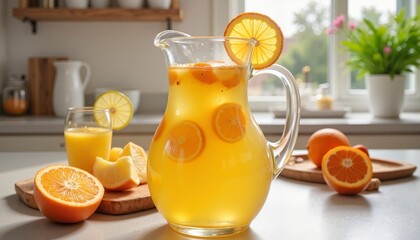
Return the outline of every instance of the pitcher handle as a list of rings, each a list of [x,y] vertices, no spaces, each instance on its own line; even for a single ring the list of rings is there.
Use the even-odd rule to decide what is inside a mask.
[[[81,62],[82,68],[83,66],[86,70],[86,74],[84,80],[83,78],[82,86],[83,90],[85,90],[89,81],[90,81],[91,74],[91,70],[89,65],[87,63]]]
[[[270,67],[262,70],[256,71],[252,79],[259,78],[265,78],[265,74],[273,75],[281,80],[286,90],[286,116],[285,123],[282,135],[278,141],[274,142],[268,142],[271,152],[274,166],[273,179],[276,178],[284,167],[291,155],[297,139],[300,119],[300,100],[298,87],[294,77],[287,69],[280,65],[275,64]]]

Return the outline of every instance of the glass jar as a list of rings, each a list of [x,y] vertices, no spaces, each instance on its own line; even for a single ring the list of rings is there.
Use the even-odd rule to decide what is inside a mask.
[[[332,110],[333,106],[333,100],[330,96],[329,91],[329,86],[326,82],[325,84],[320,84],[318,89],[317,92],[316,100],[318,109],[321,110]]]
[[[23,115],[28,112],[29,98],[28,93],[26,87],[25,77],[23,76],[20,78],[16,76],[12,76],[6,83],[5,88],[4,86],[2,97],[3,95],[2,102],[3,110],[5,114],[15,116]]]

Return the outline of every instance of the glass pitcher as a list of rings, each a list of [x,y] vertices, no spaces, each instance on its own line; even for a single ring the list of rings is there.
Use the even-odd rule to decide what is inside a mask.
[[[173,229],[184,234],[203,237],[210,236],[221,236],[237,233],[247,229],[262,207],[267,197],[272,179],[277,177],[292,152],[298,132],[300,105],[298,89],[293,76],[283,67],[275,65],[255,73],[254,78],[262,78],[273,75],[282,81],[286,89],[287,113],[283,134],[279,141],[273,143],[267,141],[253,118],[248,105],[247,87],[250,74],[250,57],[256,42],[252,39],[225,37],[192,37],[184,33],[169,30],[160,33],[156,36],[155,45],[164,51],[168,67],[169,91],[166,111],[150,145],[148,159],[148,183],[152,198],[156,207]],[[244,54],[241,58],[233,57],[229,48],[238,43],[245,44]]]

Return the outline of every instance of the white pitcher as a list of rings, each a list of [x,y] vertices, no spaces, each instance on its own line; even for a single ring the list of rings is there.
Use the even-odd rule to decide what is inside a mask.
[[[84,93],[87,85],[90,79],[91,72],[89,64],[79,61],[55,61],[53,64],[57,70],[55,80],[53,95],[53,109],[56,116],[65,117],[69,107],[80,107],[84,106]],[[87,70],[83,81],[81,77],[81,68],[83,67]]]

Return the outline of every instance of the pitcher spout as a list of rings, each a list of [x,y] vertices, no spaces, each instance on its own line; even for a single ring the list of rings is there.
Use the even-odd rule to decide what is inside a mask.
[[[164,39],[168,39],[176,37],[191,37],[191,35],[179,31],[171,30],[166,30],[157,34],[155,38],[154,43],[155,46],[160,48],[164,48],[168,47],[167,43],[165,43]]]

